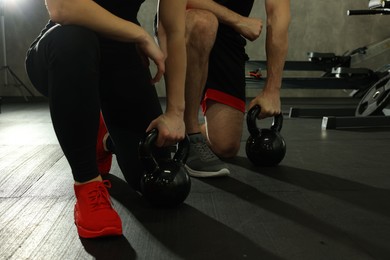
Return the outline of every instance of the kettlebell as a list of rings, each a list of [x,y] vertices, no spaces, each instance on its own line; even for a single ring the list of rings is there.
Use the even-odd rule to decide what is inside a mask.
[[[256,120],[261,110],[260,106],[256,105],[249,110],[247,116],[247,125],[250,135],[246,143],[246,153],[248,158],[254,165],[259,166],[275,166],[280,163],[283,159],[285,155],[286,151],[286,144],[284,139],[281,135],[280,132],[282,128],[283,120],[283,115],[281,114],[274,116],[274,120],[270,129],[258,129],[256,125]]]
[[[182,203],[187,197],[191,188],[191,181],[186,169],[184,168],[184,164],[187,158],[190,144],[188,136],[178,143],[178,147],[176,152],[172,158],[166,158],[157,161],[153,155],[154,145],[158,135],[158,129],[152,129],[151,131],[147,132],[144,138],[140,141],[138,150],[140,158],[144,167],[144,171],[141,177],[140,190],[144,197],[153,205],[165,207],[173,207]]]

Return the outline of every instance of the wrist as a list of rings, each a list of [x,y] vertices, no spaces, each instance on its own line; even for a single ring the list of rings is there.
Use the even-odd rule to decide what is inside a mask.
[[[271,91],[280,91],[282,84],[282,78],[280,77],[268,77],[268,75],[265,83],[264,90]]]
[[[177,117],[183,118],[184,116],[185,107],[184,104],[182,105],[167,105],[167,107],[165,113],[171,115],[173,115]]]
[[[137,37],[135,37],[135,43],[139,44],[140,45],[148,45],[149,43],[149,39],[150,41],[148,33],[142,28],[141,27]]]
[[[260,95],[273,96],[280,96],[281,85],[279,84],[266,84],[260,93]]]
[[[229,19],[231,19],[230,26],[234,28],[237,31],[241,31],[238,29],[242,26],[243,22],[242,16],[237,14],[235,14]]]

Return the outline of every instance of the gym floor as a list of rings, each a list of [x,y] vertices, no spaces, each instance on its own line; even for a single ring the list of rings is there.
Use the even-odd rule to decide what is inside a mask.
[[[287,144],[287,155],[278,167],[255,167],[246,159],[245,144],[248,134],[245,129],[239,156],[230,161],[231,177],[213,179],[192,179],[192,191],[183,205],[176,209],[157,209],[152,207],[140,197],[129,189],[115,161],[109,178],[112,183],[111,193],[115,207],[122,218],[124,233],[122,237],[94,239],[79,239],[73,220],[74,194],[70,170],[53,132],[47,103],[43,102],[3,103],[0,118],[0,259],[197,259],[355,259],[390,259],[390,149],[390,128],[349,129],[341,130],[321,130],[321,118],[285,118],[282,132]],[[350,100],[284,99],[283,110],[286,114],[291,106],[327,106],[354,105]],[[270,127],[268,122],[257,122],[260,128]]]

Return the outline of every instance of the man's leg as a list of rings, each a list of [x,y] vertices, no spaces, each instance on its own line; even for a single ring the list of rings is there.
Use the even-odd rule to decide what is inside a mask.
[[[244,113],[230,106],[212,101],[208,101],[207,108],[208,106],[205,116],[206,121],[205,126],[205,130],[209,144],[212,150],[215,154],[221,158],[230,158],[236,156],[239,150],[240,146],[243,128]]]
[[[198,116],[202,95],[207,77],[208,69],[208,63],[209,55],[214,43],[218,27],[218,20],[211,12],[200,10],[191,9],[187,11],[186,24],[187,59],[186,88],[185,92],[186,106],[184,119],[186,124],[186,129],[187,133],[191,134],[200,132]]]
[[[205,138],[201,133],[201,129],[199,125],[198,116],[201,100],[208,72],[208,63],[209,55],[214,44],[215,39],[218,27],[218,20],[212,13],[205,11],[191,9],[187,11],[186,28],[187,56],[186,91],[186,107],[184,119],[186,124],[186,130],[189,135],[191,143],[190,153],[186,163],[186,167],[190,175],[194,177],[205,177],[224,176],[230,173],[226,164],[219,159],[210,149],[207,144]]]

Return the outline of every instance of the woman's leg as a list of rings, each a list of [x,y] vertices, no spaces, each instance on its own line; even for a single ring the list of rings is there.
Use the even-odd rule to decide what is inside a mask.
[[[115,147],[115,154],[119,165],[126,180],[133,189],[139,190],[140,177],[143,171],[143,167],[138,154],[138,147],[140,140],[144,135],[147,128],[151,121],[161,115],[162,111],[158,97],[155,88],[150,82],[150,73],[146,64],[144,63],[133,45],[130,45],[133,50],[126,52],[121,52],[121,58],[109,51],[102,54],[102,84],[101,88],[102,110],[106,124]],[[115,63],[110,62],[115,59]]]
[[[32,82],[41,92],[49,97],[50,112],[54,129],[62,149],[71,166],[75,182],[85,182],[98,176],[95,151],[100,108],[99,101],[99,43],[94,33],[81,27],[71,26],[55,26],[47,32],[30,52],[27,62],[27,69]]]
[[[110,235],[122,235],[122,228],[121,221],[116,211],[112,208],[107,189],[98,172],[96,162],[96,143],[99,120],[100,107],[99,100],[99,72],[100,52],[98,39],[94,33],[84,28],[76,26],[54,26],[44,34],[40,40],[29,50],[26,65],[28,73],[32,82],[41,93],[49,97],[50,111],[54,129],[61,147],[71,167],[75,184],[74,188],[77,200],[75,207],[75,222],[80,236],[86,238]]]

